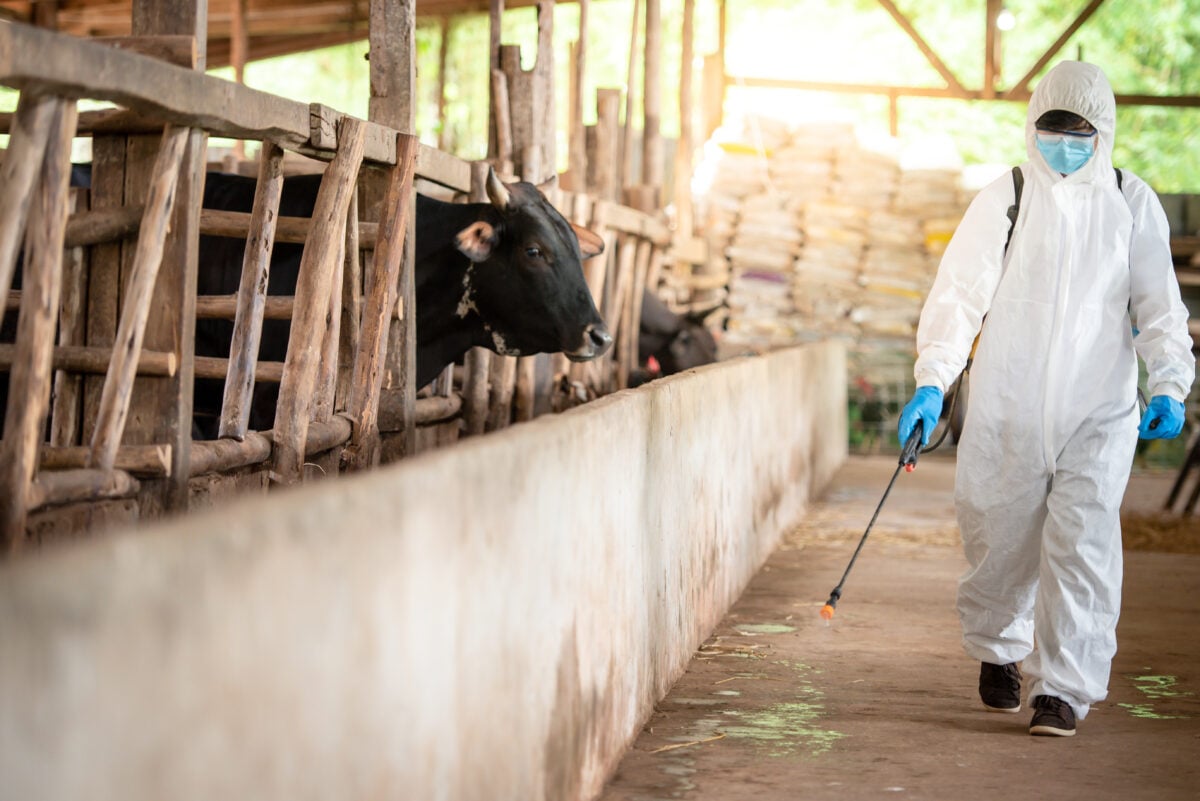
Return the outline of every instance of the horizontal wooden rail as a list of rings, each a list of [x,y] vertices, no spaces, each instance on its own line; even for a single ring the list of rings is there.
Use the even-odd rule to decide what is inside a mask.
[[[192,477],[214,472],[222,472],[233,469],[267,463],[271,458],[274,440],[272,431],[262,432],[248,432],[244,440],[225,439],[193,442],[190,459],[190,473]],[[351,423],[344,417],[336,415],[327,421],[309,423],[305,444],[305,455],[309,456],[326,451],[345,443],[350,439]]]
[[[28,510],[33,511],[44,507],[74,503],[134,497],[140,489],[139,482],[123,470],[106,471],[95,469],[78,469],[55,472],[45,472],[37,474],[28,492]]]
[[[70,372],[102,375],[107,373],[112,353],[111,347],[85,346],[56,346],[53,351],[52,368]],[[167,377],[174,376],[177,369],[177,360],[175,354],[167,352],[149,351],[142,349],[136,373],[140,375]],[[16,346],[8,344],[0,344],[0,370],[8,370],[12,365]]]
[[[152,444],[150,445],[124,445],[118,449],[115,464],[116,469],[121,470],[138,477],[164,478],[170,476],[172,446],[168,444]],[[40,471],[57,471],[85,468],[90,449],[82,446],[49,446],[43,445],[40,454]]]
[[[196,356],[194,373],[196,378],[224,380],[228,374],[229,364],[229,359],[217,357],[206,357]],[[275,361],[259,361],[255,368],[255,382],[277,383],[281,381],[284,363]]]
[[[256,140],[270,139],[288,149],[329,159],[337,149],[338,123],[345,115],[324,105],[301,103],[147,57],[75,37],[54,33],[19,23],[0,24],[0,85],[22,90],[29,88],[66,96],[109,101],[141,115],[167,123],[203,129],[213,135]],[[469,163],[424,146],[418,149],[416,175],[462,192],[470,191]],[[368,121],[365,134],[364,160],[390,165],[396,163],[396,131]]]
[[[233,320],[236,314],[237,294],[229,295],[206,295],[198,296],[196,305],[197,317],[201,319],[222,319]],[[291,319],[294,302],[294,296],[267,296],[265,300],[263,319],[287,320]]]

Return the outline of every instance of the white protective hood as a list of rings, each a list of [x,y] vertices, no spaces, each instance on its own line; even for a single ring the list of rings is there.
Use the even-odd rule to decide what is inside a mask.
[[[1195,377],[1192,345],[1170,255],[1167,221],[1154,192],[1133,173],[1123,170],[1122,192],[1112,165],[1116,105],[1110,85],[1097,66],[1066,61],[1054,67],[1037,86],[1029,104],[1026,132],[1029,160],[1021,166],[1025,184],[1011,244],[1005,252],[1014,189],[1009,173],[983,189],[971,204],[945,252],[917,330],[916,384],[947,388],[962,369],[977,333],[981,339],[970,376],[969,404],[957,455],[956,507],[970,570],[960,584],[959,601],[966,651],[974,658],[995,664],[1023,661],[1030,693],[1054,695],[1069,701],[1079,717],[1105,696],[1119,604],[1121,574],[1119,510],[1137,439],[1137,352],[1147,363],[1150,393],[1185,398]],[[1034,121],[1056,108],[1080,114],[1098,129],[1094,156],[1066,178],[1049,168],[1034,144]]]

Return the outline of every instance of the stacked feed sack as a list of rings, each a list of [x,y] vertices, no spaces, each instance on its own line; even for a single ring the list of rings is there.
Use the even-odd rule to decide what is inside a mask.
[[[860,279],[863,290],[851,317],[859,326],[863,338],[892,337],[912,340],[921,306],[932,276],[930,259],[924,247],[924,231],[919,220],[906,214],[876,210],[868,215],[867,227],[868,235]]]
[[[731,270],[728,304],[730,308],[729,331],[751,344],[771,346],[793,341],[795,310],[792,300],[792,277],[796,257],[803,242],[798,218],[785,197],[772,193],[743,198],[733,238],[725,253]]]
[[[803,251],[797,260],[793,292],[794,303],[802,315],[801,329],[806,340],[834,337],[854,337],[857,333],[856,325],[850,316],[861,296],[860,269],[867,238],[867,212],[863,207],[832,200],[806,202],[803,208],[802,222],[805,239]]]

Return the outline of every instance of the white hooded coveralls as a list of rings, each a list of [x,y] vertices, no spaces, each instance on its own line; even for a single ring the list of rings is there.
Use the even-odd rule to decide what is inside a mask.
[[[1069,702],[1080,719],[1106,694],[1120,603],[1122,557],[1119,512],[1138,436],[1137,354],[1147,363],[1149,393],[1184,400],[1195,378],[1192,344],[1170,254],[1168,224],[1157,197],[1144,181],[1123,169],[1123,192],[1118,188],[1111,158],[1115,125],[1115,98],[1106,77],[1096,65],[1064,61],[1051,70],[1035,89],[1027,112],[1023,194],[1009,250],[1004,251],[1014,190],[1009,172],[982,190],[969,207],[943,257],[918,327],[915,381],[945,390],[962,370],[977,332],[982,335],[971,371],[970,401],[957,454],[956,508],[970,570],[960,580],[958,602],[965,648],[972,658],[996,664],[1024,661],[1023,672],[1033,679],[1028,695],[1049,694]],[[1065,177],[1050,169],[1035,146],[1035,121],[1055,108],[1079,114],[1096,127],[1095,153],[1081,169]]]

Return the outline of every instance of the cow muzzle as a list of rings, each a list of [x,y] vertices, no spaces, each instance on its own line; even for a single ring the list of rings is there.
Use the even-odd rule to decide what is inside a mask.
[[[603,322],[589,325],[584,331],[582,347],[574,351],[566,351],[565,354],[569,360],[576,362],[585,362],[596,358],[604,354],[612,345],[612,337]]]

